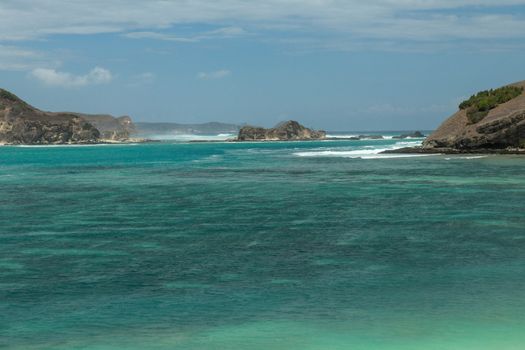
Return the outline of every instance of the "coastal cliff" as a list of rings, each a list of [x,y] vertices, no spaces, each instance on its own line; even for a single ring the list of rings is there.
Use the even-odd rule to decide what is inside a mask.
[[[422,147],[422,151],[445,150],[468,152],[483,150],[493,151],[525,148],[525,81],[523,81],[494,90],[483,91],[473,96],[460,105],[460,110],[450,117],[433,133],[424,141]]]
[[[101,116],[87,115],[78,113],[62,112],[48,112],[42,111],[30,105],[15,95],[4,89],[0,89],[0,144],[28,144],[35,145],[58,144],[88,144],[112,141],[119,142],[128,140],[134,125],[129,117],[115,118],[107,115]]]
[[[317,140],[326,138],[326,132],[324,131],[314,130],[307,128],[295,121],[290,120],[279,124],[273,128],[266,129],[261,127],[247,126],[242,127],[240,130],[236,141],[280,141]]]
[[[132,134],[136,133],[136,128],[132,120],[129,116],[123,116],[116,118],[110,115],[95,115],[75,113],[74,114],[82,118],[97,128],[101,134],[101,138],[108,141],[123,141],[131,138]]]

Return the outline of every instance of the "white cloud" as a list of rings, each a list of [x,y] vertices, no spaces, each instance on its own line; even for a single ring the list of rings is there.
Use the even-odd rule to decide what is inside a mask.
[[[200,72],[197,74],[197,78],[203,80],[212,80],[225,78],[231,75],[231,71],[227,70],[216,70],[218,71],[208,72]]]
[[[84,75],[75,75],[70,73],[58,71],[54,69],[42,68],[37,68],[32,70],[31,75],[38,80],[49,86],[64,87],[80,87],[90,85],[105,84],[110,82],[113,78],[111,73],[109,70],[99,67],[94,67],[91,71]]]
[[[222,28],[218,28],[218,29],[207,32],[206,34],[211,37],[233,37],[242,36],[247,34],[246,30],[240,27],[224,27]]]
[[[181,37],[174,35],[163,33],[148,31],[140,31],[138,32],[134,32],[126,33],[124,36],[128,38],[135,39],[151,39],[168,41],[179,42],[194,42],[198,41],[192,38],[185,37]]]
[[[22,71],[31,69],[43,64],[46,59],[43,53],[14,46],[10,46],[0,45],[0,70],[18,71]]]
[[[190,43],[213,39],[222,39],[238,37],[247,35],[247,31],[239,27],[224,27],[218,29],[188,36],[180,36],[161,32],[143,31],[131,32],[124,34],[125,37],[133,39],[152,39],[177,42]]]
[[[93,0],[89,1],[77,0],[66,1],[60,0],[3,0],[0,4],[0,40],[17,40],[41,38],[54,34],[128,33],[127,37],[182,41],[199,41],[206,37],[217,38],[244,35],[244,28],[248,28],[250,32],[263,31],[284,31],[307,37],[321,34],[334,34],[359,38],[377,38],[399,40],[431,41],[455,39],[525,39],[525,23],[523,11],[516,11],[513,5],[525,5],[525,0],[419,0],[262,0],[256,1],[234,0],[148,0]],[[216,31],[186,36],[167,34],[164,30],[173,26],[197,24],[219,27]],[[491,14],[491,8],[497,9],[496,14]]]

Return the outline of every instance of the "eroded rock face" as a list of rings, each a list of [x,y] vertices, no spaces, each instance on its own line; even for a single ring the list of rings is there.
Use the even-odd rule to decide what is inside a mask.
[[[78,113],[61,113],[45,112],[33,107],[6,90],[0,89],[0,144],[78,144],[102,142],[106,140],[121,141],[127,140],[134,129],[134,125],[129,117],[114,118],[108,115],[86,115]]]
[[[465,110],[460,110],[448,119],[433,133],[423,142],[423,148],[430,149],[447,148],[461,150],[490,149],[525,148],[525,94],[523,93],[517,97],[492,109],[485,118],[476,123],[471,123],[468,118]],[[525,80],[511,85],[525,88]]]
[[[0,121],[0,142],[7,144],[33,144],[37,145],[54,144],[67,144],[96,143],[100,137],[99,131],[90,124],[80,118],[73,117],[66,120],[39,120],[24,118],[18,118],[8,121]]]
[[[81,118],[72,114],[43,112],[31,106],[13,94],[0,88],[0,143],[7,144],[56,144],[79,143],[93,143],[99,140],[100,134],[98,130],[92,125]]]
[[[261,127],[245,126],[240,129],[237,140],[240,141],[279,141],[302,140],[313,140],[326,138],[326,133],[322,131],[313,130],[305,127],[295,121],[287,121],[277,125],[276,127],[267,129]]]
[[[101,134],[101,138],[105,140],[120,141],[124,141],[129,139],[132,134],[136,132],[135,126],[129,116],[124,116],[116,118],[110,115],[99,115],[77,114],[81,117],[93,125],[99,130]]]

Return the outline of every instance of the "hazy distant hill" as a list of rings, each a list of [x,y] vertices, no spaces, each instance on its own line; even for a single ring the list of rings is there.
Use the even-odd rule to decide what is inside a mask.
[[[199,135],[221,134],[232,133],[236,134],[240,130],[241,126],[237,125],[217,122],[211,122],[199,124],[162,123],[138,122],[140,123],[135,123],[136,132],[140,135],[156,135],[179,134],[194,134]]]

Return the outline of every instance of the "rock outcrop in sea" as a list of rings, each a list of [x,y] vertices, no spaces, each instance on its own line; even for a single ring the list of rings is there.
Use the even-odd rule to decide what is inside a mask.
[[[450,117],[434,132],[423,142],[422,150],[447,150],[471,152],[471,151],[484,150],[493,151],[525,148],[525,80],[502,88],[479,93],[463,103],[460,110]],[[472,101],[477,102],[476,106],[472,106]],[[498,90],[503,91],[498,95]]]
[[[425,135],[419,131],[416,131],[411,133],[399,135],[400,136],[393,136],[393,139],[399,139],[416,138],[421,138],[425,137]]]
[[[0,144],[28,144],[35,145],[58,144],[88,144],[112,141],[119,142],[128,140],[133,129],[133,124],[130,117],[116,118],[108,115],[98,116],[66,112],[48,112],[42,111],[30,105],[15,95],[4,89],[0,89]]]
[[[305,127],[296,121],[291,120],[280,123],[273,128],[266,129],[261,127],[247,126],[242,127],[240,130],[236,141],[288,141],[311,140],[326,139],[326,132],[324,131],[310,129]]]

